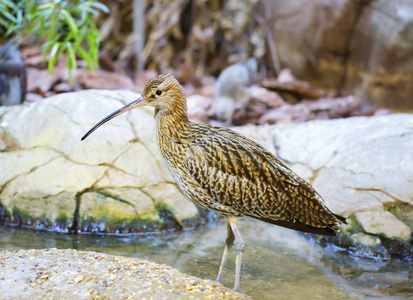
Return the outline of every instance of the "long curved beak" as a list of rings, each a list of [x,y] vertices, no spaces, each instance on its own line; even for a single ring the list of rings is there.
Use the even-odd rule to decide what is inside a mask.
[[[85,139],[99,127],[108,121],[132,109],[142,106],[146,105],[148,103],[141,97],[132,102],[117,110],[103,119],[90,129],[81,139],[82,141]]]

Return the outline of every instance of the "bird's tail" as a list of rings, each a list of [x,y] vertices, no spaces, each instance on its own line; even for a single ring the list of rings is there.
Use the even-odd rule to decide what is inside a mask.
[[[334,216],[339,220],[341,224],[348,224],[345,217],[343,217],[339,215],[333,213]]]

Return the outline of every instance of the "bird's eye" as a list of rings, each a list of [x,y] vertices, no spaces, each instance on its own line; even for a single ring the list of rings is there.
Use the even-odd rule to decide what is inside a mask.
[[[157,90],[156,93],[156,95],[160,96],[162,93],[162,91],[161,90]]]

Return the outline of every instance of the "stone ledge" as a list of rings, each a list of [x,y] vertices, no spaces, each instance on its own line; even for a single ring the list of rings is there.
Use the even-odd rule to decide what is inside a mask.
[[[0,293],[3,299],[42,299],[46,298],[73,299],[163,299],[250,299],[250,297],[227,288],[216,282],[202,279],[184,274],[169,266],[135,258],[129,258],[93,252],[70,250],[47,249],[43,250],[21,250],[12,252],[6,251],[0,252]]]

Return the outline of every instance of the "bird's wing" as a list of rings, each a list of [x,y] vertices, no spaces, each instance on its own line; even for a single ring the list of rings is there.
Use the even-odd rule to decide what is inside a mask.
[[[230,207],[242,215],[260,219],[264,221],[292,228],[294,223],[298,226],[317,227],[334,227],[338,220],[323,203],[321,198],[308,183],[299,177],[267,150],[249,139],[228,129],[221,128],[216,130],[206,131],[200,136],[196,136],[192,141],[187,153],[186,166],[188,172],[214,200],[222,205]],[[298,230],[311,231],[298,228],[293,228]]]

